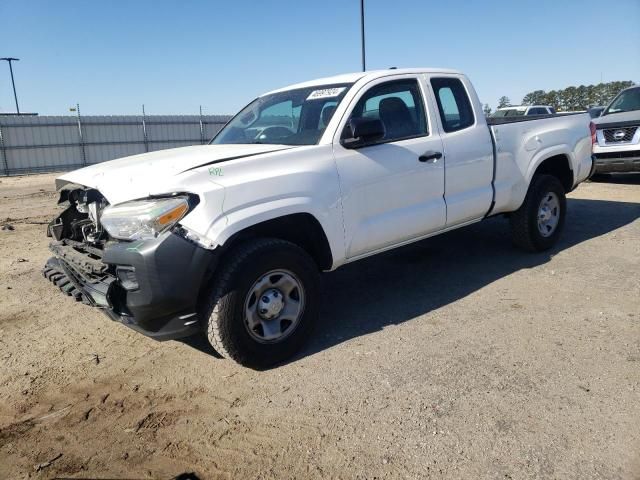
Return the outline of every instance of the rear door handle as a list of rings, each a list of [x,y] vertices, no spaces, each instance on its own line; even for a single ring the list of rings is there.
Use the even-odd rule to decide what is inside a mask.
[[[440,152],[430,150],[426,152],[418,158],[420,162],[431,162],[435,163],[435,162],[443,157],[442,153]]]

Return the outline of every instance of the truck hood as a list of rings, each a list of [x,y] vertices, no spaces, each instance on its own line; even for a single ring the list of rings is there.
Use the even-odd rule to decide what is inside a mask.
[[[616,124],[626,122],[640,122],[640,110],[632,110],[634,111],[615,113],[609,114],[602,117],[598,117],[592,120],[593,123],[600,126],[604,126],[610,124]]]
[[[192,169],[210,164],[217,164],[225,161],[292,148],[285,145],[275,145],[258,144],[254,145],[212,145],[192,146],[158,151],[126,157],[89,166],[66,174],[56,179],[56,188],[59,190],[70,184],[75,184],[98,189],[111,204],[115,204],[156,194],[171,193],[176,188],[186,191],[186,188],[180,188],[181,177]]]

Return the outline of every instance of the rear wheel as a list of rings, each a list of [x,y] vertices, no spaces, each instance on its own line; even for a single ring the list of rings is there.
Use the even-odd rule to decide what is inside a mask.
[[[517,246],[529,251],[542,251],[551,248],[558,240],[564,225],[566,210],[566,198],[564,189],[561,183],[556,177],[549,175],[535,175],[532,181],[522,206],[515,212],[511,213],[510,220],[513,241]]]
[[[208,318],[207,337],[211,345],[218,353],[243,365],[258,368],[265,368],[281,362],[289,358],[302,346],[318,316],[319,275],[317,265],[302,249],[292,243],[276,239],[257,239],[245,243],[229,252],[227,256],[230,260],[221,266],[215,279],[205,309],[203,318]]]

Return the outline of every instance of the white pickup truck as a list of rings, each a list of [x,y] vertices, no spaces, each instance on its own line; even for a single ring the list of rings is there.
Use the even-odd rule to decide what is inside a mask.
[[[566,195],[593,172],[592,145],[588,114],[487,120],[469,79],[459,72],[441,69],[395,69],[343,75],[290,86],[258,97],[233,118],[208,145],[157,151],[94,165],[63,175],[55,181],[64,210],[48,227],[53,255],[42,273],[68,295],[99,308],[115,320],[158,340],[204,333],[217,352],[247,366],[263,368],[287,359],[303,344],[317,318],[320,304],[319,272],[501,214],[509,215],[515,243],[531,252],[554,246],[565,223]]]

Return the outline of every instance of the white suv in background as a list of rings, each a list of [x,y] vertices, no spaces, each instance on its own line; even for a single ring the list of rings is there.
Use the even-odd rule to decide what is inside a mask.
[[[495,118],[504,117],[521,116],[544,115],[551,115],[556,113],[554,108],[552,106],[538,105],[524,105],[522,106],[512,106],[499,108],[490,116]]]
[[[640,172],[640,84],[621,91],[603,112],[601,116],[593,119],[592,135],[595,134],[593,150],[595,162],[595,171],[599,173],[622,172]]]

